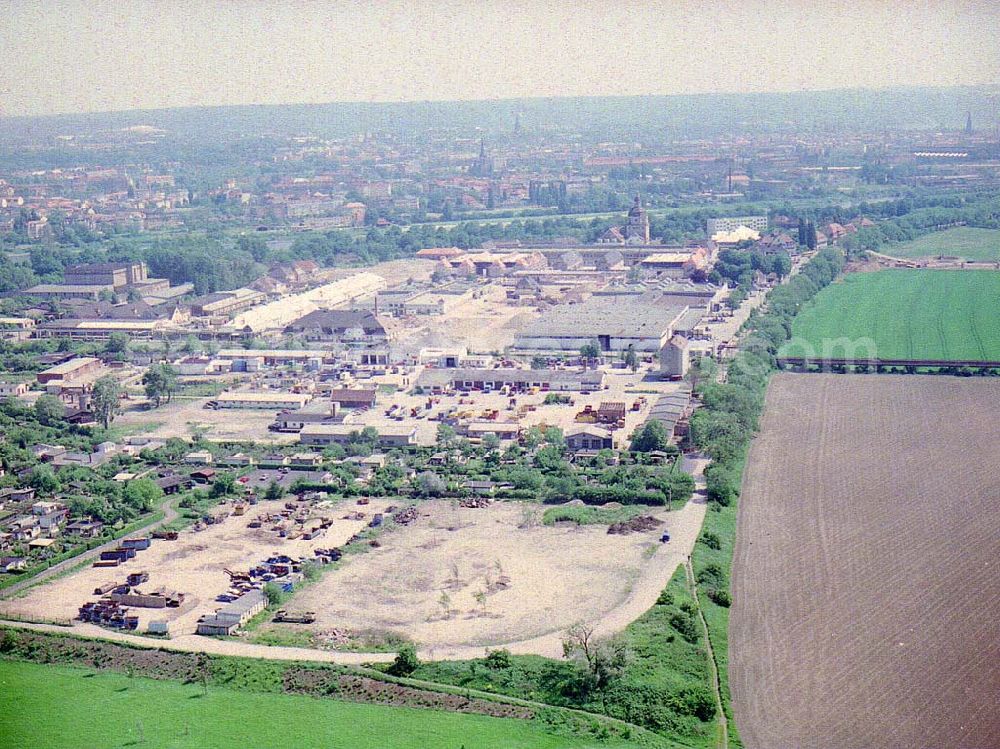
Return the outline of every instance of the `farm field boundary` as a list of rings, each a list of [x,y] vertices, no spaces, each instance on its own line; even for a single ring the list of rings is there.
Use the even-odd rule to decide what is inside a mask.
[[[855,368],[865,371],[872,371],[920,369],[948,370],[965,369],[974,369],[983,370],[984,375],[1000,368],[1000,360],[958,360],[936,359],[889,359],[877,357],[867,358],[861,357],[855,358],[833,357],[822,359],[806,357],[779,356],[776,360],[778,367],[783,369],[792,368],[807,370],[818,368],[824,371],[835,371],[839,369]]]
[[[794,319],[791,338],[777,353],[783,358],[903,361],[994,362],[1000,360],[1000,307],[995,303],[1000,296],[1000,272],[990,270],[972,271],[919,270],[883,270],[878,272],[848,274],[843,281],[823,289]]]

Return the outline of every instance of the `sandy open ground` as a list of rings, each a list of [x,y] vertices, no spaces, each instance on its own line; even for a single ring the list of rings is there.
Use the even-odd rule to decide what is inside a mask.
[[[0,616],[6,614],[46,620],[70,620],[76,616],[80,605],[89,600],[97,600],[93,590],[99,585],[113,580],[123,584],[128,573],[142,570],[149,571],[149,581],[139,587],[146,593],[162,587],[185,594],[186,598],[180,608],[132,609],[140,618],[140,632],[145,631],[150,620],[167,619],[173,634],[193,633],[198,619],[202,614],[210,613],[222,605],[213,599],[228,590],[230,581],[224,569],[245,570],[274,553],[313,558],[313,548],[340,546],[352,535],[365,527],[367,520],[343,520],[345,514],[357,510],[367,513],[368,518],[386,507],[386,500],[374,500],[367,507],[356,507],[352,502],[343,502],[328,509],[314,508],[314,516],[324,515],[336,520],[326,533],[311,541],[282,539],[272,530],[248,528],[249,523],[261,512],[275,512],[285,504],[283,500],[251,505],[244,516],[230,516],[223,523],[210,526],[199,532],[184,530],[177,541],[153,540],[151,547],[117,568],[85,568],[80,571],[31,589],[23,597],[0,602]],[[220,505],[220,511],[233,506]]]
[[[619,630],[650,607],[696,539],[705,507],[692,501],[682,511],[655,513],[665,523],[659,530],[626,536],[608,535],[606,526],[540,525],[542,506],[516,502],[495,503],[486,509],[458,508],[444,500],[421,503],[419,520],[382,538],[383,544],[296,595],[292,605],[319,614],[313,630],[321,633],[335,628],[358,632],[374,629],[396,632],[416,640],[429,658],[481,657],[484,645],[519,644],[511,649],[559,657],[561,632],[576,622],[603,623],[602,634]],[[659,535],[668,528],[673,538],[669,544],[660,544]],[[492,587],[503,578],[507,578],[505,587]]]
[[[176,399],[153,410],[126,411],[114,421],[115,425],[126,429],[131,425],[157,425],[152,429],[144,429],[144,435],[162,439],[173,437],[191,439],[196,430],[204,433],[205,438],[214,441],[229,441],[252,440],[262,443],[290,443],[298,441],[298,435],[268,431],[268,426],[273,423],[278,409],[230,409],[214,410],[203,407],[212,397]]]
[[[464,346],[471,352],[486,353],[500,351],[513,344],[515,338],[521,329],[538,316],[538,312],[534,308],[507,304],[487,299],[470,299],[441,315],[401,318],[396,321],[399,334],[396,345],[401,352],[415,355],[423,347],[447,347]]]
[[[730,677],[735,717],[743,742],[750,749],[777,747],[828,747],[832,749],[977,748],[1000,746],[1000,517],[1000,380],[927,376],[781,374],[771,381],[760,434],[751,447],[740,506],[733,574],[733,603],[730,630]]]

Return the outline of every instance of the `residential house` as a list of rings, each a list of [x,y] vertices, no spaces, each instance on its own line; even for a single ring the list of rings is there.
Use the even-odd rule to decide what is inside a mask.
[[[104,524],[102,521],[92,518],[88,518],[77,520],[68,524],[65,530],[68,535],[74,535],[83,538],[96,538],[100,536],[103,531]]]
[[[569,429],[564,436],[565,442],[568,450],[574,453],[589,451],[596,451],[613,448],[612,433],[606,429],[589,425]]]
[[[377,390],[373,388],[350,389],[346,388],[338,388],[331,390],[330,397],[332,403],[338,408],[371,408],[375,406]]]
[[[2,556],[0,559],[0,572],[9,573],[15,573],[25,570],[27,563],[26,557],[21,556]]]

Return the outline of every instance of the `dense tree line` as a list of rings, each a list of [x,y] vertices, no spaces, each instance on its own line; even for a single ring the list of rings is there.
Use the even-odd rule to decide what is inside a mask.
[[[786,283],[773,289],[768,295],[766,312],[752,315],[745,325],[749,333],[741,345],[739,355],[729,364],[725,383],[709,382],[698,387],[704,404],[691,417],[691,437],[695,444],[713,459],[705,471],[708,499],[721,505],[730,505],[739,494],[741,461],[747,445],[757,428],[768,378],[775,367],[776,356],[781,345],[790,338],[792,321],[804,304],[839,275],[844,265],[844,255],[839,248],[827,248],[822,250]]]

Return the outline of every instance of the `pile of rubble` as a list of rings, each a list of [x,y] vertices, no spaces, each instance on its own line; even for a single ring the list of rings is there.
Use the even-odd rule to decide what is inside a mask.
[[[463,498],[459,500],[459,506],[465,508],[486,508],[490,506],[492,502],[490,499],[482,497],[471,497],[467,498]]]
[[[653,530],[664,523],[663,521],[647,515],[642,516],[638,516],[627,521],[615,523],[609,526],[607,533],[612,534],[627,535],[636,532],[641,532]]]
[[[419,515],[415,506],[410,506],[391,515],[393,520],[396,524],[403,525],[407,525],[416,520]]]

